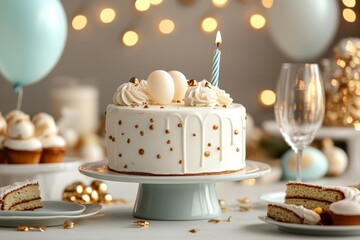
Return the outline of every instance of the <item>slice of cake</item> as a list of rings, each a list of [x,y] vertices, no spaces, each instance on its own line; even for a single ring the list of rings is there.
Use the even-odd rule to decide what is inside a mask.
[[[300,206],[289,204],[269,204],[268,207],[267,216],[277,221],[289,223],[300,224],[304,224],[315,225],[320,224],[320,222],[321,218],[319,214],[312,210],[307,209],[302,206]]]
[[[39,185],[38,181],[34,180],[28,180],[21,182],[17,182],[11,185],[0,188],[0,209],[3,210],[19,211],[32,210],[39,208],[43,206],[41,199]]]

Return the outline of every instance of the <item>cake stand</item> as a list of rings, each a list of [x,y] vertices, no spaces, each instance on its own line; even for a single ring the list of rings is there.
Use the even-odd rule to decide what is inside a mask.
[[[268,164],[247,160],[245,169],[236,173],[216,175],[194,176],[148,176],[121,174],[108,169],[107,165],[107,161],[102,161],[85,164],[79,167],[79,171],[83,174],[90,177],[105,180],[120,182],[130,182],[139,183],[138,191],[136,201],[134,206],[133,215],[138,218],[160,220],[194,220],[214,218],[221,215],[221,209],[216,194],[215,184],[216,182],[241,180],[260,177],[270,172],[270,168]]]

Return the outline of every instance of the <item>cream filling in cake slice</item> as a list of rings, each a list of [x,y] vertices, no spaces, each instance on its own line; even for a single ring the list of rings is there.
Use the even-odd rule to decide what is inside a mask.
[[[277,221],[289,223],[302,224],[316,225],[321,223],[320,222],[321,218],[320,215],[313,211],[305,208],[302,206],[293,205],[289,204],[269,204],[268,207],[267,216]]]

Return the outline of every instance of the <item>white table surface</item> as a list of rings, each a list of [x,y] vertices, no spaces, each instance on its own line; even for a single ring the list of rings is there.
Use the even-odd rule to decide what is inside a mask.
[[[152,239],[170,239],[174,240],[179,239],[215,239],[213,240],[225,239],[314,239],[316,236],[298,235],[279,231],[276,227],[264,223],[258,219],[258,216],[262,216],[266,214],[266,204],[259,200],[259,196],[265,193],[283,191],[285,187],[286,182],[279,182],[271,184],[259,184],[252,186],[248,186],[235,182],[225,182],[221,183],[217,183],[217,194],[219,199],[223,199],[230,205],[234,207],[239,206],[237,199],[248,197],[251,199],[250,210],[246,212],[242,212],[236,211],[223,213],[218,219],[225,220],[230,216],[232,217],[232,222],[223,222],[216,224],[210,223],[206,220],[192,221],[161,221],[149,220],[150,226],[146,228],[140,228],[132,222],[136,220],[132,215],[132,211],[133,203],[126,205],[114,205],[104,206],[104,209],[97,215],[93,217],[76,221],[74,229],[64,229],[61,227],[50,227],[44,232],[19,232],[12,228],[8,228],[0,227],[0,239],[25,239],[30,240],[34,239],[38,240],[43,239]],[[133,183],[122,183],[108,182],[109,186],[109,192],[115,197],[119,197],[131,200],[135,200],[137,189],[137,184]],[[360,183],[360,177],[354,178],[345,174],[342,178],[331,178],[318,180],[316,183],[320,184],[335,185],[350,185]],[[351,236],[349,237],[330,237],[333,239],[360,239],[360,236]],[[195,234],[188,231],[193,228],[198,228],[201,230]],[[319,238],[327,239],[331,238],[328,236]]]

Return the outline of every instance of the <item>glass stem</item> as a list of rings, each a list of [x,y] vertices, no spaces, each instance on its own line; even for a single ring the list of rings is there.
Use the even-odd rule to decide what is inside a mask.
[[[296,162],[296,182],[301,182],[302,178],[301,173],[301,165],[302,151],[303,151],[302,149],[298,149],[296,153],[297,157]]]

